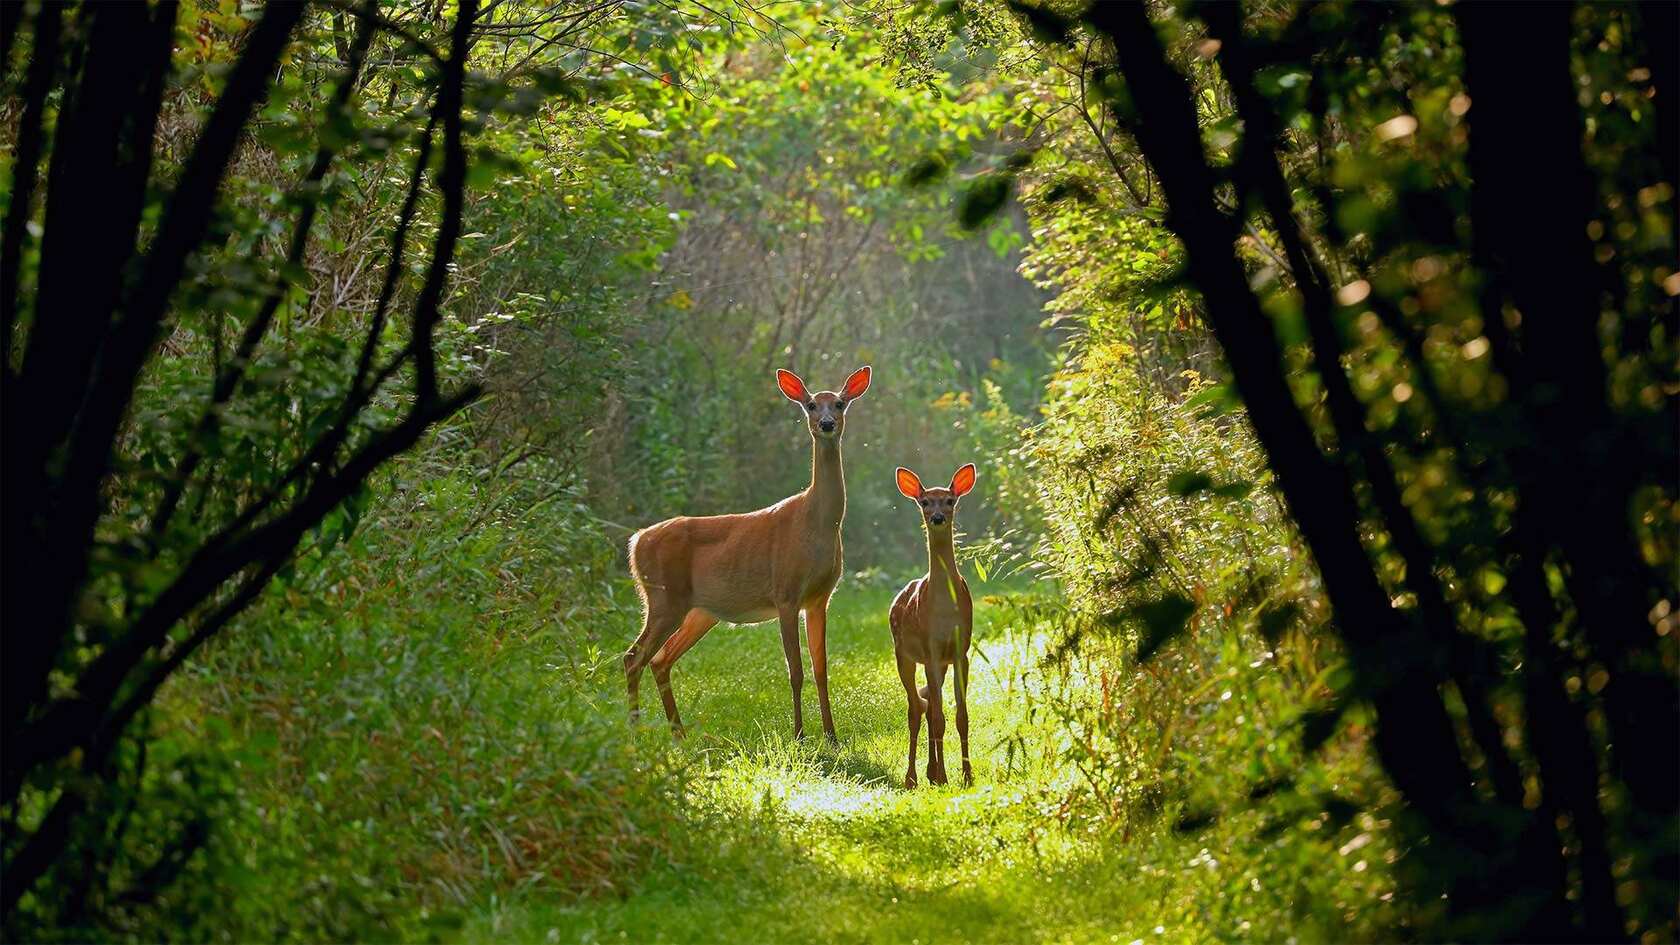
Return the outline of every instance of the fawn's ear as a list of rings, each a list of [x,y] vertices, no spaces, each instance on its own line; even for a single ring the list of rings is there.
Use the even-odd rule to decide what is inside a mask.
[[[898,467],[895,474],[897,486],[902,495],[912,499],[919,500],[923,494],[923,487],[915,473],[904,467]]]
[[[789,399],[803,405],[810,399],[804,382],[796,375],[789,371],[779,368],[776,373],[777,383],[782,393]]]
[[[867,390],[870,384],[872,372],[870,366],[864,366],[851,374],[846,381],[843,390],[842,395],[845,399],[850,400],[860,396]]]
[[[972,490],[975,483],[977,474],[975,465],[970,463],[960,467],[953,476],[950,486],[950,491],[959,498]]]

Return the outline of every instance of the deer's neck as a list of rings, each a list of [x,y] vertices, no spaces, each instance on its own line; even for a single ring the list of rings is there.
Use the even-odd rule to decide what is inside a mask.
[[[931,585],[954,597],[955,578],[958,574],[954,553],[953,534],[952,530],[946,530],[940,533],[928,529],[928,573]]]
[[[807,491],[813,523],[819,527],[838,531],[845,514],[846,500],[840,445],[838,441],[813,438],[813,453],[811,483]]]

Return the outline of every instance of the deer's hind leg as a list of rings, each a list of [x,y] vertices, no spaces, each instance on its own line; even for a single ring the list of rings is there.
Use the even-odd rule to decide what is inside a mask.
[[[966,695],[970,669],[968,657],[964,654],[960,656],[953,665],[955,699],[956,703],[956,722],[960,743],[962,772],[965,786],[973,783],[969,744],[969,721]]]
[[[687,612],[687,606],[678,607],[663,590],[650,589],[643,586],[646,603],[643,628],[625,654],[623,660],[626,676],[629,711],[632,720],[639,719],[639,684],[641,672],[665,643],[677,630]]]
[[[670,683],[670,670],[673,664],[717,623],[718,619],[704,610],[694,609],[689,611],[676,632],[668,638],[652,657],[650,663],[661,697],[666,715],[675,735],[679,737],[683,736],[683,727]]]
[[[899,651],[896,655],[898,672],[905,690],[908,707],[908,757],[904,786],[907,791],[916,787],[916,752],[921,722],[927,704],[918,691],[915,678],[917,662]]]

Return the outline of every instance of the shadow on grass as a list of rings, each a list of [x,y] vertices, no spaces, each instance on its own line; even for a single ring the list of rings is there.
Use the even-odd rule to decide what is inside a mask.
[[[858,750],[843,747],[837,751],[831,748],[818,754],[816,768],[827,776],[855,781],[865,786],[876,787],[889,787],[897,784],[900,776],[876,759],[870,757]]]
[[[1044,869],[1030,850],[1013,840],[1006,850],[950,816],[930,816],[907,823],[883,810],[861,820],[801,819],[780,805],[760,806],[748,803],[723,814],[698,818],[677,838],[672,862],[641,878],[633,895],[566,909],[539,897],[512,897],[484,915],[465,934],[467,939],[666,942],[724,941],[967,942],[1091,941],[1109,933],[1126,932],[1125,941],[1138,936],[1113,903],[1123,886],[1098,882],[1110,875],[1101,863],[1082,860],[1057,862],[1057,870]],[[820,763],[844,767],[850,763],[843,753],[831,753]],[[880,767],[863,761],[863,775]]]

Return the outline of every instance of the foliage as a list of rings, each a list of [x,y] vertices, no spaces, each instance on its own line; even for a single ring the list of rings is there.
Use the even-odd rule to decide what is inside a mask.
[[[331,13],[289,4],[252,13],[188,5],[8,8],[5,52],[29,13],[7,83],[23,91],[11,155],[5,228],[6,310],[6,591],[5,922],[9,935],[125,929],[150,908],[192,914],[171,888],[184,873],[202,874],[199,852],[225,809],[226,777],[199,777],[204,761],[140,721],[161,684],[275,580],[296,585],[298,543],[325,549],[352,536],[371,499],[366,477],[476,396],[487,359],[474,361],[471,275],[497,253],[455,253],[485,233],[464,232],[465,192],[533,155],[498,151],[519,144],[545,100],[594,75],[598,52],[539,70],[507,58],[510,48],[575,39],[589,17],[549,8],[522,24],[511,7],[476,18],[476,4],[461,3],[448,21],[378,17],[376,5]],[[509,67],[499,76],[467,75],[467,49],[482,40],[484,58]],[[589,238],[610,248],[628,225],[605,220]],[[646,36],[687,28],[678,15],[629,31]],[[592,279],[613,279],[616,256],[588,270]],[[74,236],[89,226],[101,235],[96,246]],[[152,790],[152,785],[202,784],[202,789]]]
[[[4,934],[27,940],[679,939],[764,938],[1187,941],[1673,937],[1676,887],[1676,359],[1674,15],[1665,5],[1534,8],[1520,43],[1477,5],[1250,4],[582,2],[231,4],[0,4],[0,250],[5,442]],[[760,508],[805,486],[807,439],[770,377],[787,366],[821,389],[864,362],[876,372],[847,437],[847,565],[829,625],[839,748],[784,741],[783,655],[760,630],[718,628],[676,670],[693,737],[625,727],[620,655],[636,629],[623,538],[656,519]],[[906,717],[884,624],[891,593],[922,566],[923,536],[890,481],[901,464],[936,482],[967,460],[980,466],[957,548],[976,595],[976,787],[897,791]]]
[[[1373,708],[1371,745],[1405,802],[1385,809],[1416,844],[1398,866],[1416,902],[1445,901],[1429,928],[1448,937],[1671,935],[1677,783],[1667,760],[1677,715],[1674,642],[1663,622],[1675,595],[1671,552],[1674,436],[1672,287],[1668,288],[1674,244],[1672,126],[1657,118],[1672,95],[1673,38],[1626,7],[1553,8],[1520,54],[1484,10],[1320,4],[1291,10],[1216,4],[1154,18],[1143,6],[1015,4],[1034,37],[994,30],[994,45],[1033,44],[1052,79],[1022,81],[1022,119],[1045,125],[1044,148],[1012,175],[1042,197],[1034,235],[1045,235],[1044,273],[1067,287],[1060,306],[1091,315],[1089,358],[1135,344],[1145,365],[1156,361],[1160,336],[1206,323],[1224,358],[1213,376],[1243,403],[1279,492],[1315,561],[1349,664],[1327,711],[1304,719],[1310,746],[1353,704]],[[1181,591],[1129,607],[1144,633],[1140,658],[1187,628],[1199,602]],[[1145,462],[1136,497],[1147,503],[1154,488],[1202,493],[1222,478],[1198,464],[1162,482]],[[1553,208],[1513,169],[1540,148],[1552,166]],[[965,43],[974,4],[944,7]],[[1181,305],[1186,280],[1201,296],[1192,320]],[[1102,408],[1086,408],[1093,426],[1113,425]],[[1083,157],[1066,143],[1083,126]],[[1174,520],[1174,538],[1197,528]]]
[[[904,87],[873,63],[882,53],[877,38],[822,22],[817,12],[786,12],[776,43],[728,50],[707,93],[615,104],[606,116],[613,148],[643,150],[679,231],[660,259],[631,342],[638,356],[614,377],[589,477],[593,503],[628,528],[680,513],[707,514],[751,510],[798,490],[808,482],[808,445],[771,381],[775,367],[792,368],[817,389],[829,388],[861,363],[874,363],[880,385],[865,399],[845,443],[850,509],[845,539],[850,559],[907,571],[925,552],[914,530],[900,529],[890,472],[906,461],[953,470],[981,448],[1000,457],[1013,445],[1013,429],[977,444],[966,416],[975,402],[1020,413],[1037,401],[1036,378],[1046,358],[1037,327],[1038,295],[1014,271],[1019,240],[1014,220],[999,220],[982,238],[966,238],[951,218],[954,187],[946,181],[906,189],[898,184],[916,156],[938,146],[955,168],[987,148],[998,103],[988,95],[960,97],[950,88]],[[1024,513],[1024,503],[1003,509],[990,492],[967,524],[974,533],[1003,532]],[[985,395],[988,380],[1009,402]]]

